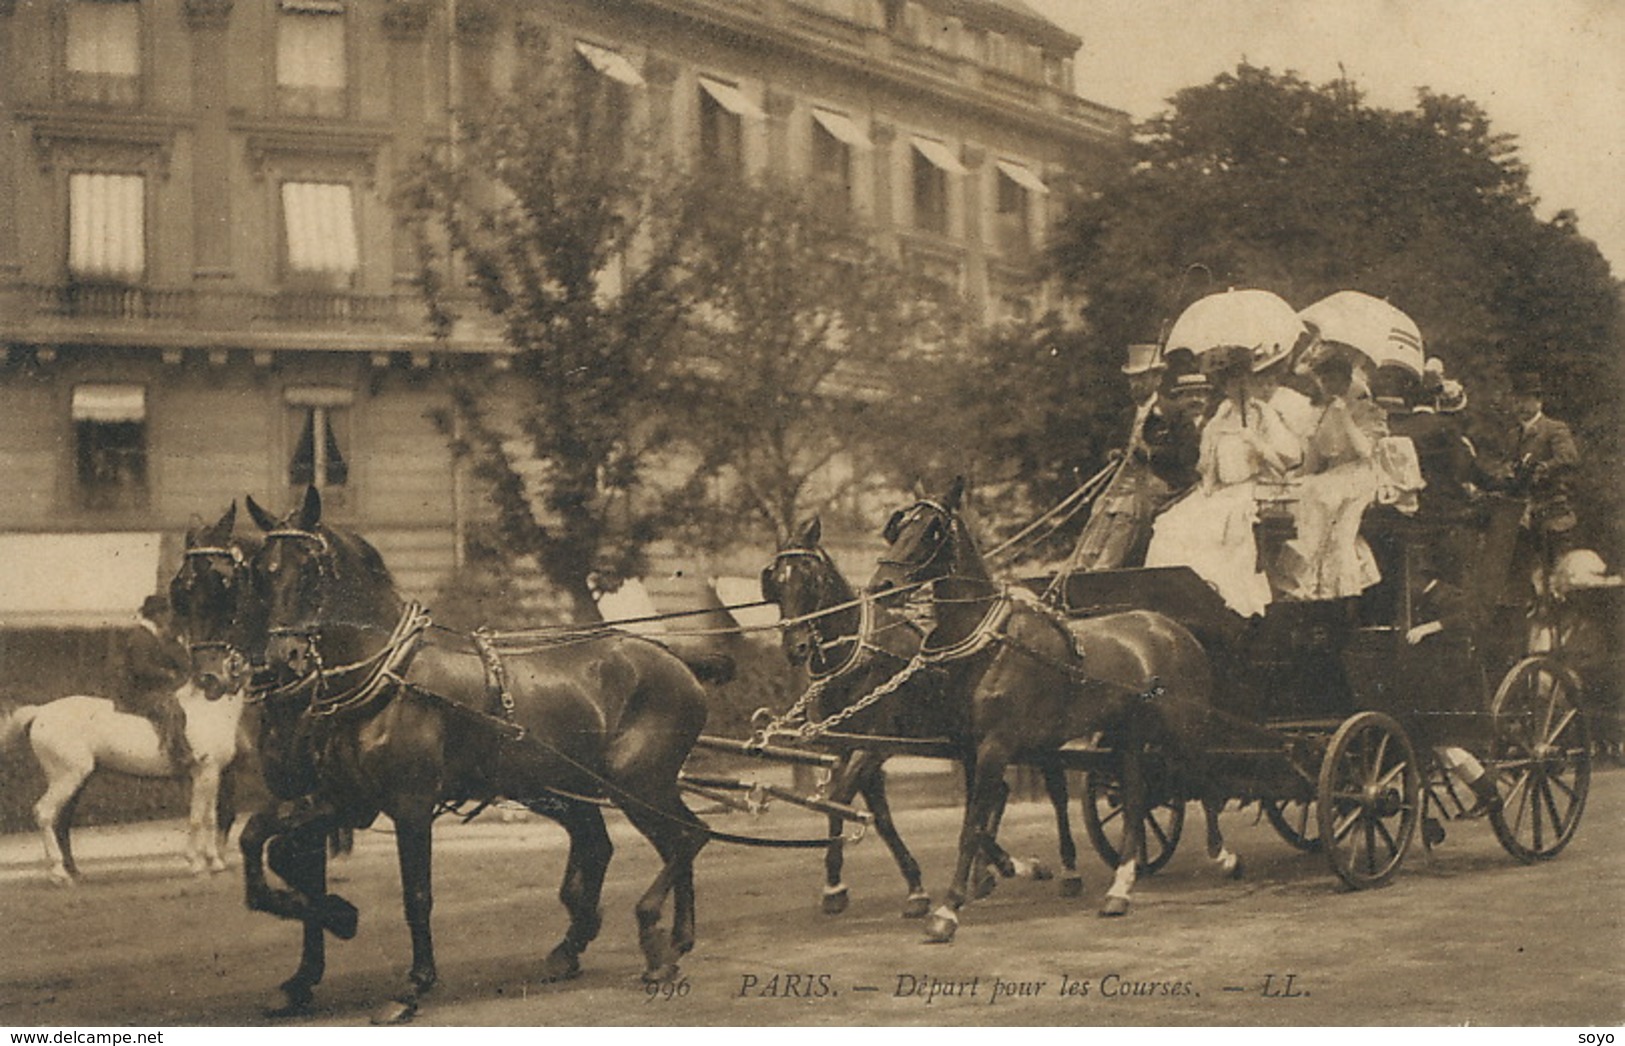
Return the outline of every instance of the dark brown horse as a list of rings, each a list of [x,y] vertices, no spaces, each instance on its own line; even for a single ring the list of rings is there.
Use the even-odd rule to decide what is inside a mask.
[[[792,665],[807,665],[810,679],[809,723],[839,723],[833,728],[847,734],[922,739],[965,737],[967,730],[962,665],[935,666],[916,671],[892,691],[893,682],[912,670],[924,636],[920,629],[901,614],[872,600],[860,599],[820,543],[821,523],[816,517],[778,551],[761,576],[762,597],[777,604],[784,619],[783,647]],[[928,914],[929,902],[919,866],[898,833],[887,800],[883,764],[889,753],[875,746],[850,748],[829,782],[828,798],[845,805],[861,794],[909,887],[903,917],[918,918]],[[1076,871],[1076,852],[1069,826],[1065,777],[1058,768],[1045,777],[1059,822],[1063,894],[1078,895],[1083,887]],[[837,915],[848,907],[849,891],[842,879],[844,844],[838,819],[831,817],[823,909]],[[1013,859],[994,843],[986,856],[1006,878],[1023,872],[1042,879],[1049,874],[1038,861]],[[965,748],[958,757],[969,774],[972,752]],[[885,695],[860,708],[855,707],[887,687]],[[979,891],[991,889],[991,879],[980,880]]]
[[[251,886],[251,905],[305,922],[305,951],[299,971],[282,988],[289,1009],[306,1006],[322,973],[321,928],[343,936],[355,932],[354,908],[327,893],[316,831],[336,825],[365,826],[384,813],[393,821],[413,955],[407,991],[374,1020],[407,1020],[438,979],[430,929],[432,823],[446,805],[508,797],[560,823],[571,841],[560,897],[571,918],[566,933],[541,964],[538,977],[552,982],[579,974],[579,956],[598,933],[600,896],[612,850],[600,805],[613,802],[662,857],[662,869],[636,906],[647,981],[674,978],[677,960],[694,945],[693,860],[709,836],[678,793],[678,774],[706,719],[705,692],[684,662],[656,642],[602,630],[562,635],[517,646],[435,630],[418,608],[401,600],[377,551],[358,535],[322,523],[320,496],[311,488],[298,509],[278,522],[249,500],[249,510],[266,534],[253,566],[267,612],[269,663],[286,681],[263,699],[261,749],[281,771],[275,786],[289,809],[261,828],[284,835],[292,893]],[[676,896],[670,932],[659,927],[668,894]]]
[[[1125,838],[1118,872],[1101,914],[1126,914],[1138,862],[1145,851],[1144,826],[1151,799],[1142,752],[1153,746],[1165,755],[1159,793],[1199,795],[1204,785],[1200,744],[1210,705],[1212,678],[1205,651],[1186,629],[1164,616],[1148,611],[1129,611],[1069,623],[1035,601],[1005,592],[994,582],[958,509],[964,483],[958,480],[944,497],[922,500],[893,516],[884,533],[890,546],[870,584],[869,591],[877,596],[931,581],[937,622],[925,648],[985,663],[972,688],[966,744],[974,750],[974,766],[954,878],[946,898],[927,925],[928,941],[951,941],[991,813],[1000,802],[1005,769],[1013,760],[1044,762],[1069,741],[1099,736],[1116,754],[1123,796]],[[1222,798],[1205,796],[1210,855],[1234,875],[1240,863],[1224,849],[1216,824]]]

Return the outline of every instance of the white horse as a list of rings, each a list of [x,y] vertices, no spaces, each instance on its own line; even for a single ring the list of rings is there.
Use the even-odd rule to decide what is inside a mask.
[[[118,711],[110,699],[83,695],[68,696],[40,705],[18,707],[0,718],[0,751],[25,733],[48,784],[34,808],[54,883],[71,886],[79,874],[73,858],[69,834],[77,802],[90,775],[97,770],[110,770],[138,777],[159,778],[191,777],[186,856],[192,874],[224,871],[221,846],[226,825],[218,813],[222,774],[239,752],[239,727],[245,703],[242,687],[211,701],[197,685],[187,682],[174,693],[185,714],[184,730],[196,760],[188,766],[177,765],[162,750],[157,729],[147,718]]]

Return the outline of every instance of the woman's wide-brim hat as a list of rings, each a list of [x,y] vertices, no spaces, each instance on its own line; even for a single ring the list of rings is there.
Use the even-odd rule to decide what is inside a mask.
[[[1303,332],[1303,324],[1289,304],[1271,292],[1259,289],[1240,289],[1205,296],[1186,308],[1173,325],[1167,341],[1168,351],[1187,349],[1200,358],[1226,350],[1244,352],[1251,370],[1260,371],[1288,357]]]
[[[1355,349],[1375,366],[1398,366],[1421,378],[1425,369],[1422,333],[1414,321],[1401,310],[1386,301],[1358,291],[1339,291],[1302,310],[1298,315],[1301,322],[1313,329],[1322,341],[1340,343]]]

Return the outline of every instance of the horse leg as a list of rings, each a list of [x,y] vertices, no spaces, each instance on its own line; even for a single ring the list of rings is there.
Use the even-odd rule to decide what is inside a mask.
[[[240,837],[248,907],[302,921],[301,961],[294,974],[280,985],[281,1001],[266,1008],[267,1017],[299,1016],[309,1011],[315,987],[325,974],[324,913],[312,905],[316,899],[326,900],[326,821],[319,819],[293,825],[265,812],[251,818]],[[265,881],[262,852],[268,867],[291,886],[292,890],[271,890]],[[333,930],[338,935],[344,929],[354,936],[354,909],[347,905],[350,921]]]
[[[1077,851],[1070,826],[1068,789],[1064,768],[1052,763],[1045,763],[1041,768],[1047,793],[1056,817],[1059,850],[1063,868],[1060,889],[1061,897],[1081,897],[1083,886],[1082,878],[1077,869]]]
[[[695,857],[708,839],[703,823],[686,807],[673,783],[663,796],[634,795],[620,807],[630,822],[650,841],[663,861],[662,869],[636,904],[640,944],[647,964],[642,979],[647,983],[668,983],[677,977],[677,958],[691,950],[694,942],[694,893],[692,867]],[[675,891],[673,927],[668,938],[657,932],[666,898]]]
[[[1226,848],[1219,824],[1219,816],[1223,809],[1225,800],[1203,797],[1202,802],[1206,827],[1206,840],[1208,857],[1215,862],[1226,877],[1233,879],[1243,878],[1244,870],[1241,858]]]
[[[236,787],[238,771],[233,763],[222,768],[215,799],[214,826],[216,853],[222,855],[218,867],[210,867],[214,871],[225,871],[226,865],[223,855],[229,843],[229,835],[236,816]]]
[[[432,804],[414,813],[397,812],[393,816],[406,922],[409,928],[413,959],[408,976],[410,984],[406,991],[392,1000],[373,1015],[372,1024],[395,1024],[407,1022],[416,1014],[421,998],[433,988],[438,978],[434,957],[430,920],[433,906],[432,885]]]
[[[48,788],[35,805],[36,822],[41,832],[49,868],[50,881],[59,885],[73,885],[78,874],[72,855],[70,833],[72,816],[89,774],[66,766],[47,767]]]
[[[190,871],[195,875],[201,875],[207,870],[217,871],[225,869],[220,856],[215,828],[217,813],[216,805],[220,786],[220,766],[214,758],[205,755],[193,765],[188,820],[188,838],[186,856]]]
[[[902,914],[904,918],[922,918],[929,913],[929,896],[924,888],[920,867],[898,832],[890,810],[884,774],[881,765],[877,762],[871,775],[863,782],[862,791],[866,804],[873,815],[875,829],[886,844],[906,881],[909,892]]]
[[[614,849],[601,813],[596,807],[583,803],[566,802],[561,809],[548,809],[547,813],[568,831],[570,845],[564,877],[558,897],[570,915],[570,924],[563,939],[549,953],[542,966],[540,980],[550,982],[573,978],[580,973],[579,957],[598,933],[601,926],[600,900],[603,882]]]
[[[848,908],[849,892],[842,880],[844,861],[844,824],[839,816],[832,814],[827,818],[829,842],[825,852],[825,866],[826,880],[820,906],[824,915],[839,915]],[[867,759],[867,752],[855,749],[835,771],[825,795],[832,802],[848,804],[866,782],[864,777],[878,767]]]
[[[924,931],[927,943],[947,943],[952,941],[958,926],[958,910],[965,904],[970,892],[970,881],[974,867],[988,845],[987,828],[995,823],[1007,791],[1003,777],[1010,753],[1006,744],[994,739],[985,739],[979,747],[976,764],[970,778],[967,807],[962,826],[955,872],[944,902],[932,914]]]
[[[1140,759],[1134,755],[1132,745],[1127,745],[1121,763],[1124,832],[1118,867],[1099,914],[1105,917],[1126,916],[1130,907],[1139,864],[1144,859],[1146,849],[1145,826],[1148,792]]]
[[[1038,857],[1016,858],[1010,856],[996,840],[1008,805],[1011,789],[1007,781],[1001,781],[1002,791],[985,831],[985,848],[990,860],[994,863],[1004,878],[1026,878],[1035,881],[1046,881],[1053,878],[1053,873]],[[993,885],[989,883],[986,892],[991,892]],[[978,892],[977,899],[986,895]]]

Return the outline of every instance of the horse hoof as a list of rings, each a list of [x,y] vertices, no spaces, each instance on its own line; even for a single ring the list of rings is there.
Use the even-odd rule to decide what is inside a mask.
[[[1074,898],[1081,897],[1083,893],[1083,880],[1081,876],[1071,875],[1061,878],[1059,892],[1062,898]]]
[[[1227,871],[1227,877],[1231,880],[1241,880],[1244,876],[1245,870],[1243,861],[1238,855]]]
[[[973,893],[973,900],[983,899],[991,895],[995,890],[998,884],[998,878],[991,873],[987,873],[976,881]]]
[[[60,870],[52,870],[49,874],[49,881],[54,885],[60,887],[72,887],[77,885],[77,878],[73,875],[59,869]]]
[[[293,992],[283,988],[283,996],[279,1001],[263,1008],[264,1016],[271,1019],[284,1019],[309,1015],[312,1011],[313,996],[308,992]]]
[[[933,915],[925,927],[924,936],[925,942],[931,944],[940,944],[951,943],[957,930],[957,922],[940,915]]]
[[[1054,879],[1054,872],[1042,861],[1036,858],[1028,860],[1028,875],[1034,881],[1048,881]]]
[[[416,1014],[418,1007],[415,1001],[393,999],[380,1007],[370,1016],[370,1024],[378,1026],[403,1024],[410,1022]]]
[[[1128,914],[1130,907],[1130,901],[1125,898],[1114,896],[1108,896],[1099,912],[1100,917],[1119,917]]]
[[[832,892],[827,892],[823,895],[821,906],[824,915],[838,915],[847,910],[849,902],[849,891],[844,886]]]
[[[659,966],[646,969],[642,975],[642,979],[645,984],[654,984],[661,985],[675,982],[678,977],[678,967],[676,963],[666,963]]]
[[[322,926],[340,940],[349,940],[355,937],[358,930],[359,913],[355,906],[338,896],[329,894],[324,897],[319,904],[320,920]]]
[[[923,918],[930,912],[930,899],[928,895],[922,894],[911,894],[907,900],[901,916],[906,919],[914,919]]]
[[[573,979],[579,976],[582,972],[577,956],[561,948],[555,948],[544,961],[537,977],[542,983],[553,983]]]

